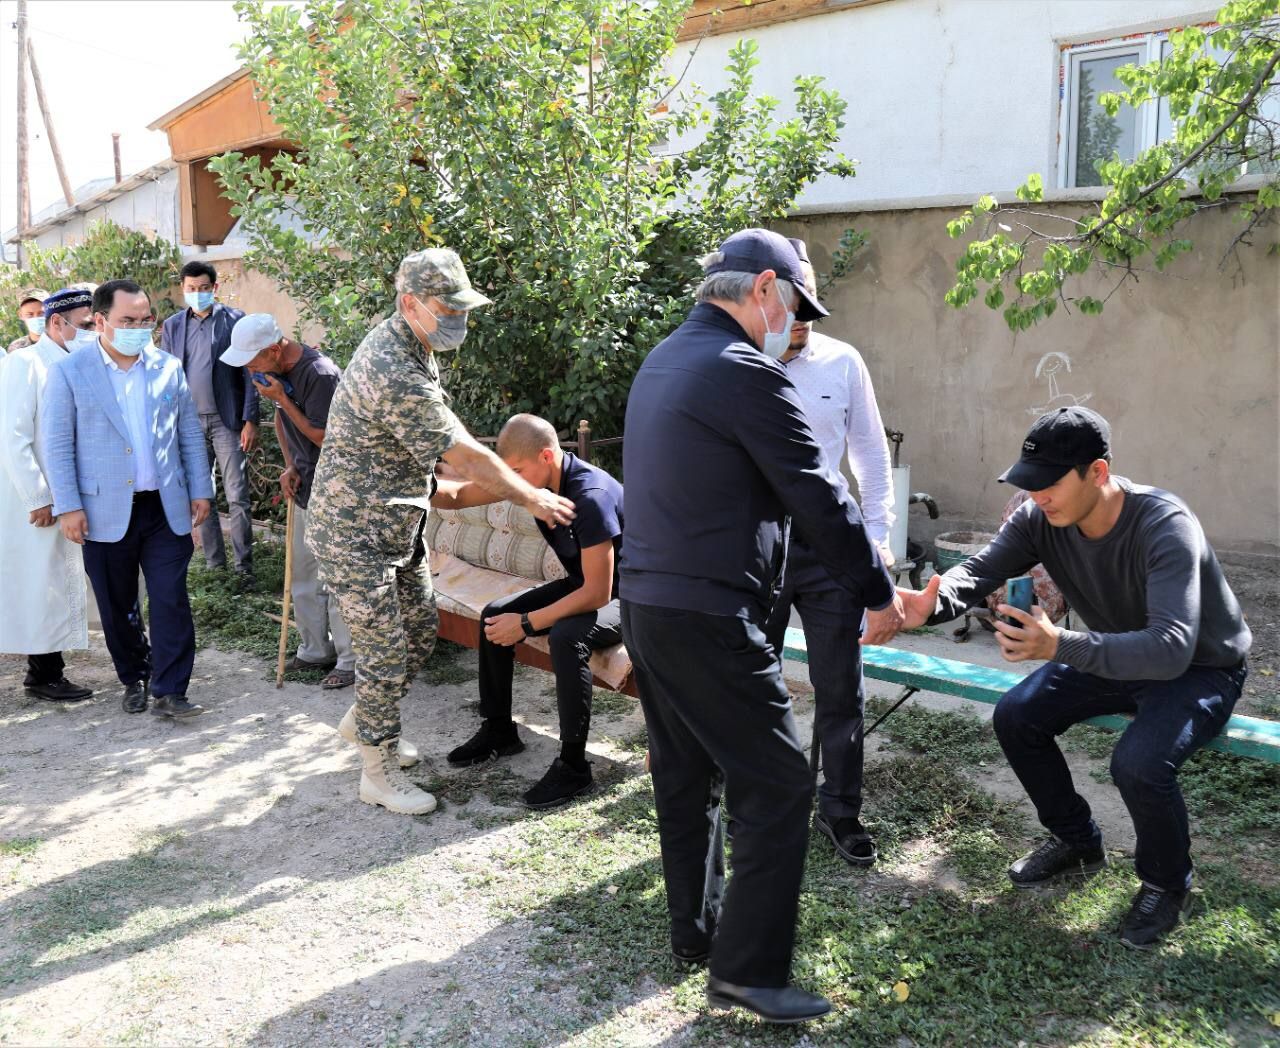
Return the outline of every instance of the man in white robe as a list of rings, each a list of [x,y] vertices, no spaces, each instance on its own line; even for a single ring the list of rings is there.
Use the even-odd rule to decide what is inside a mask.
[[[0,616],[0,652],[29,656],[25,684],[28,694],[48,701],[73,701],[89,697],[93,692],[65,679],[63,651],[88,647],[85,576],[81,548],[64,537],[52,514],[53,497],[45,475],[45,453],[39,424],[48,369],[63,356],[95,341],[90,310],[91,293],[70,287],[46,298],[44,305],[45,330],[37,342],[10,352],[0,370],[0,591],[7,606]]]

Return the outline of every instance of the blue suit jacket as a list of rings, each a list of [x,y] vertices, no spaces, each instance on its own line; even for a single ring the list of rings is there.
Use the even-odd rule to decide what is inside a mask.
[[[212,313],[212,385],[219,416],[227,428],[238,435],[245,421],[257,423],[259,419],[259,394],[243,368],[226,365],[219,358],[230,345],[232,327],[245,314],[240,310],[215,302]],[[186,308],[164,320],[160,348],[174,355],[186,370],[186,345],[187,325],[192,310]]]
[[[41,431],[47,447],[47,479],[54,496],[54,515],[82,509],[87,515],[90,540],[97,542],[116,542],[124,536],[132,514],[135,474],[132,441],[98,345],[94,343],[59,360],[49,371]],[[170,529],[178,536],[191,533],[191,499],[213,499],[213,483],[202,429],[181,367],[173,357],[149,346],[134,367],[144,367],[159,490]]]

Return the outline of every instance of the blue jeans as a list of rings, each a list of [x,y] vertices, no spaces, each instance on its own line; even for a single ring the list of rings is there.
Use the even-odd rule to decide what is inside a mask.
[[[240,446],[240,434],[227,428],[218,414],[201,414],[200,419],[204,432],[211,465],[216,462],[217,471],[221,474],[231,520],[230,527],[236,571],[252,573],[252,522],[246,457]],[[212,568],[226,566],[226,551],[215,500],[207,519],[199,528],[199,537],[207,565]]]
[[[765,627],[766,637],[781,659],[786,630],[793,606],[800,615],[808,653],[808,675],[814,689],[815,717],[822,758],[823,782],[819,789],[819,810],[830,819],[859,817],[862,805],[864,754],[864,688],[859,641],[863,611],[851,595],[832,580],[828,571],[812,551],[793,535],[788,553],[783,585]]]
[[[1073,725],[1096,715],[1130,713],[1135,719],[1119,738],[1112,755],[1110,773],[1133,819],[1136,837],[1135,869],[1141,881],[1164,890],[1181,891],[1190,886],[1192,871],[1188,818],[1176,776],[1183,762],[1223,729],[1240,695],[1248,670],[1244,661],[1229,670],[1193,666],[1175,680],[1110,681],[1061,664],[1047,663],[1003,696],[995,710],[993,724],[1003,751],[1035,807],[1041,823],[1060,840],[1081,847],[1100,847],[1103,838],[1086,801],[1075,791],[1070,772],[1055,739]]]

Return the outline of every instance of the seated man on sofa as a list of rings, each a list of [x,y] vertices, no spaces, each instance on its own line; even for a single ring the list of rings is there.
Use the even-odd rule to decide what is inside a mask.
[[[498,437],[497,454],[527,482],[573,500],[578,516],[569,526],[551,528],[538,520],[539,530],[569,575],[490,604],[483,610],[479,651],[480,729],[470,740],[448,753],[449,764],[466,767],[525,749],[511,716],[515,645],[525,638],[547,634],[555,677],[562,752],[542,779],[521,797],[528,807],[542,809],[560,805],[591,789],[591,767],[585,756],[594,681],[589,661],[592,651],[621,643],[620,613],[617,598],[617,553],[623,533],[623,488],[611,475],[562,450],[553,426],[541,417],[518,413],[507,422]],[[476,484],[442,480],[431,500],[432,508],[454,510],[496,502],[501,498]]]

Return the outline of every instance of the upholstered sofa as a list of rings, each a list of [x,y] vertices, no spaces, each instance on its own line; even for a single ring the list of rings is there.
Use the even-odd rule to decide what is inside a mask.
[[[548,581],[565,577],[563,566],[539,533],[532,514],[507,502],[456,511],[430,510],[423,536],[430,551],[431,568],[441,622],[440,637],[471,647],[479,645],[481,611],[491,602]],[[634,694],[630,660],[622,644],[596,652],[590,661],[599,686]],[[549,671],[551,667],[547,638],[535,636],[516,646],[517,660]]]

